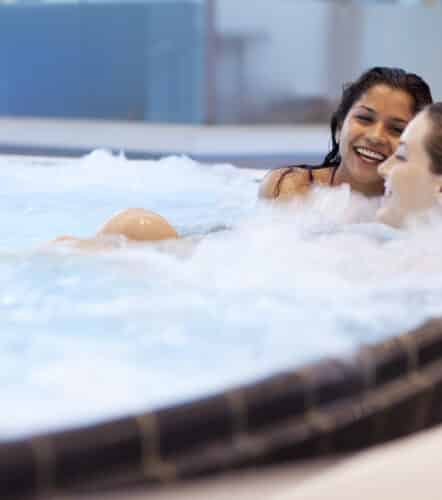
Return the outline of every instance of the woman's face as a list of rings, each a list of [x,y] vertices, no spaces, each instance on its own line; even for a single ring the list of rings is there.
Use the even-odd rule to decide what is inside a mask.
[[[372,87],[356,101],[346,116],[339,134],[340,154],[342,159],[341,166],[347,181],[354,187],[359,187],[364,193],[364,186],[375,185],[382,187],[382,181],[377,170],[379,165],[394,152],[398,144],[401,133],[413,116],[413,97],[404,91],[392,88],[385,84],[379,84]]]
[[[425,145],[426,139],[431,130],[431,120],[425,111],[418,114],[408,125],[402,135],[396,152],[379,167],[379,173],[385,180],[385,192],[383,200],[383,206],[378,210],[377,217],[380,221],[397,227],[401,225],[405,217],[410,214],[423,211],[434,206],[438,199],[441,181],[441,177],[431,172],[431,160]]]

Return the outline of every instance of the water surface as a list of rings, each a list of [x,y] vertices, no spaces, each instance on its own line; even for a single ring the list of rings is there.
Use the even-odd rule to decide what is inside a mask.
[[[58,161],[0,159],[1,220],[0,255],[0,384],[2,396],[0,440],[92,422],[199,397],[328,355],[351,353],[358,345],[394,335],[442,312],[442,248],[438,241],[442,226],[440,216],[401,232],[373,222],[378,201],[351,194],[348,187],[316,190],[306,203],[295,202],[285,207],[256,202],[257,173],[227,165],[202,165],[185,158],[169,158],[153,162],[134,162],[99,151],[79,160]],[[126,207],[144,207],[162,213],[185,238],[180,242],[163,245],[125,245],[113,251],[91,254],[79,253],[66,246],[48,248],[44,243],[60,234],[92,235],[108,216]]]

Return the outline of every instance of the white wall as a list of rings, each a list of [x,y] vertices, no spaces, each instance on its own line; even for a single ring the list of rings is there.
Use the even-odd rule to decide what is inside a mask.
[[[379,6],[375,8],[365,8],[365,25],[361,56],[361,64],[359,69],[374,65],[395,65],[417,73],[426,79],[433,89],[433,97],[437,100],[442,100],[442,7],[425,8],[421,7],[410,7],[396,8],[392,6]]]
[[[379,65],[398,66],[420,74],[431,84],[435,98],[442,99],[442,8],[370,4],[366,6],[307,0],[217,0],[217,25],[220,33],[237,32],[254,32],[264,35],[263,40],[250,47],[246,67],[250,98],[256,102],[273,98],[277,96],[298,95],[306,96],[321,95],[336,97],[340,95],[343,82],[351,80],[368,67]],[[221,78],[221,87],[232,81],[228,67]]]
[[[218,0],[217,26],[220,33],[239,32],[262,34],[262,41],[250,47],[248,58],[248,80],[252,83],[253,93],[260,92],[265,96],[270,93],[316,95],[322,92],[326,55],[323,49],[326,41],[326,24],[329,6],[321,2],[297,0]]]

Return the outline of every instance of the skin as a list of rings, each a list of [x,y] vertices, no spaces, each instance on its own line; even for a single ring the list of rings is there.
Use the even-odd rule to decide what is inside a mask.
[[[55,239],[50,243],[66,243],[78,249],[89,251],[108,249],[114,248],[116,244],[115,240],[112,240],[112,236],[122,236],[131,242],[137,242],[158,241],[179,238],[176,230],[168,223],[166,219],[155,213],[144,209],[136,208],[131,208],[118,213],[111,217],[99,230],[96,235],[90,238],[79,238],[71,236],[62,236]]]
[[[409,124],[402,135],[396,153],[378,168],[379,173],[385,180],[386,189],[382,207],[378,211],[377,216],[378,220],[395,227],[400,227],[404,223],[407,216],[424,212],[438,204],[442,185],[442,176],[431,172],[431,159],[425,147],[426,139],[431,131],[432,124],[428,114],[424,111],[416,116]]]
[[[135,208],[131,208],[118,213],[110,218],[97,233],[97,235],[111,235],[120,234],[133,241],[156,241],[179,237],[174,228],[160,215],[144,209]]]
[[[399,143],[400,136],[408,123],[413,117],[413,98],[403,90],[394,89],[386,85],[376,85],[367,91],[352,107],[346,117],[339,132],[340,153],[342,160],[335,177],[335,184],[349,183],[353,190],[358,191],[368,196],[381,195],[384,191],[384,182],[378,172],[378,167],[384,160],[392,155]],[[369,157],[370,153],[377,156],[377,159]]]
[[[341,162],[336,172],[333,185],[348,183],[352,189],[368,196],[378,196],[384,193],[384,183],[377,171],[379,165],[394,152],[399,142],[400,135],[408,123],[413,117],[414,98],[403,90],[396,89],[384,84],[379,84],[373,86],[366,92],[353,104],[338,131],[338,140],[340,147]],[[270,198],[289,199],[295,195],[307,193],[311,187],[307,172],[298,169],[284,177],[280,185],[280,193],[275,195],[275,188],[281,175],[285,169],[276,169],[269,173],[264,179],[260,187],[259,196],[263,198]],[[329,185],[331,180],[331,169],[314,171],[315,181],[321,184]],[[357,152],[355,148],[364,148],[367,153],[376,155],[377,159],[368,158]]]
[[[397,147],[401,133],[413,116],[413,99],[408,93],[382,84],[373,86],[356,101],[347,115],[339,131],[340,154],[342,159],[335,176],[334,185],[349,183],[351,188],[366,195],[381,195],[384,191],[384,182],[378,171],[378,167]],[[67,236],[58,237],[54,242],[68,242],[79,248],[87,250],[108,248],[113,246],[112,241],[105,236],[121,235],[132,241],[144,242],[178,238],[177,232],[164,218],[155,213],[142,209],[128,209],[111,217],[93,237],[84,239]],[[310,183],[305,172],[296,171],[286,176],[280,186],[282,198],[306,192],[310,189]],[[272,198],[273,187],[281,174],[274,170],[264,180],[260,190],[260,196]],[[317,182],[327,185],[330,181],[330,172],[318,172],[314,174]],[[369,155],[376,155],[374,159]]]

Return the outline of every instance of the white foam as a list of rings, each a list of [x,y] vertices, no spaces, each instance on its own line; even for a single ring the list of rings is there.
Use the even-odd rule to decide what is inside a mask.
[[[0,243],[1,386],[3,403],[0,418],[0,438],[84,423],[202,396],[235,384],[251,381],[287,367],[297,366],[323,356],[349,353],[362,343],[380,340],[442,313],[442,248],[438,243],[442,220],[439,214],[406,230],[394,230],[373,221],[378,202],[351,193],[347,186],[334,189],[316,189],[307,200],[283,206],[256,201],[257,173],[227,165],[205,166],[184,158],[168,158],[155,162],[133,162],[98,151],[82,159],[58,164],[8,164],[8,159],[1,159],[0,205],[3,231]],[[182,235],[206,235],[158,245],[131,246],[96,255],[82,255],[74,252],[41,250],[41,243],[60,234],[91,235],[112,212],[131,206],[150,208],[166,216]]]

